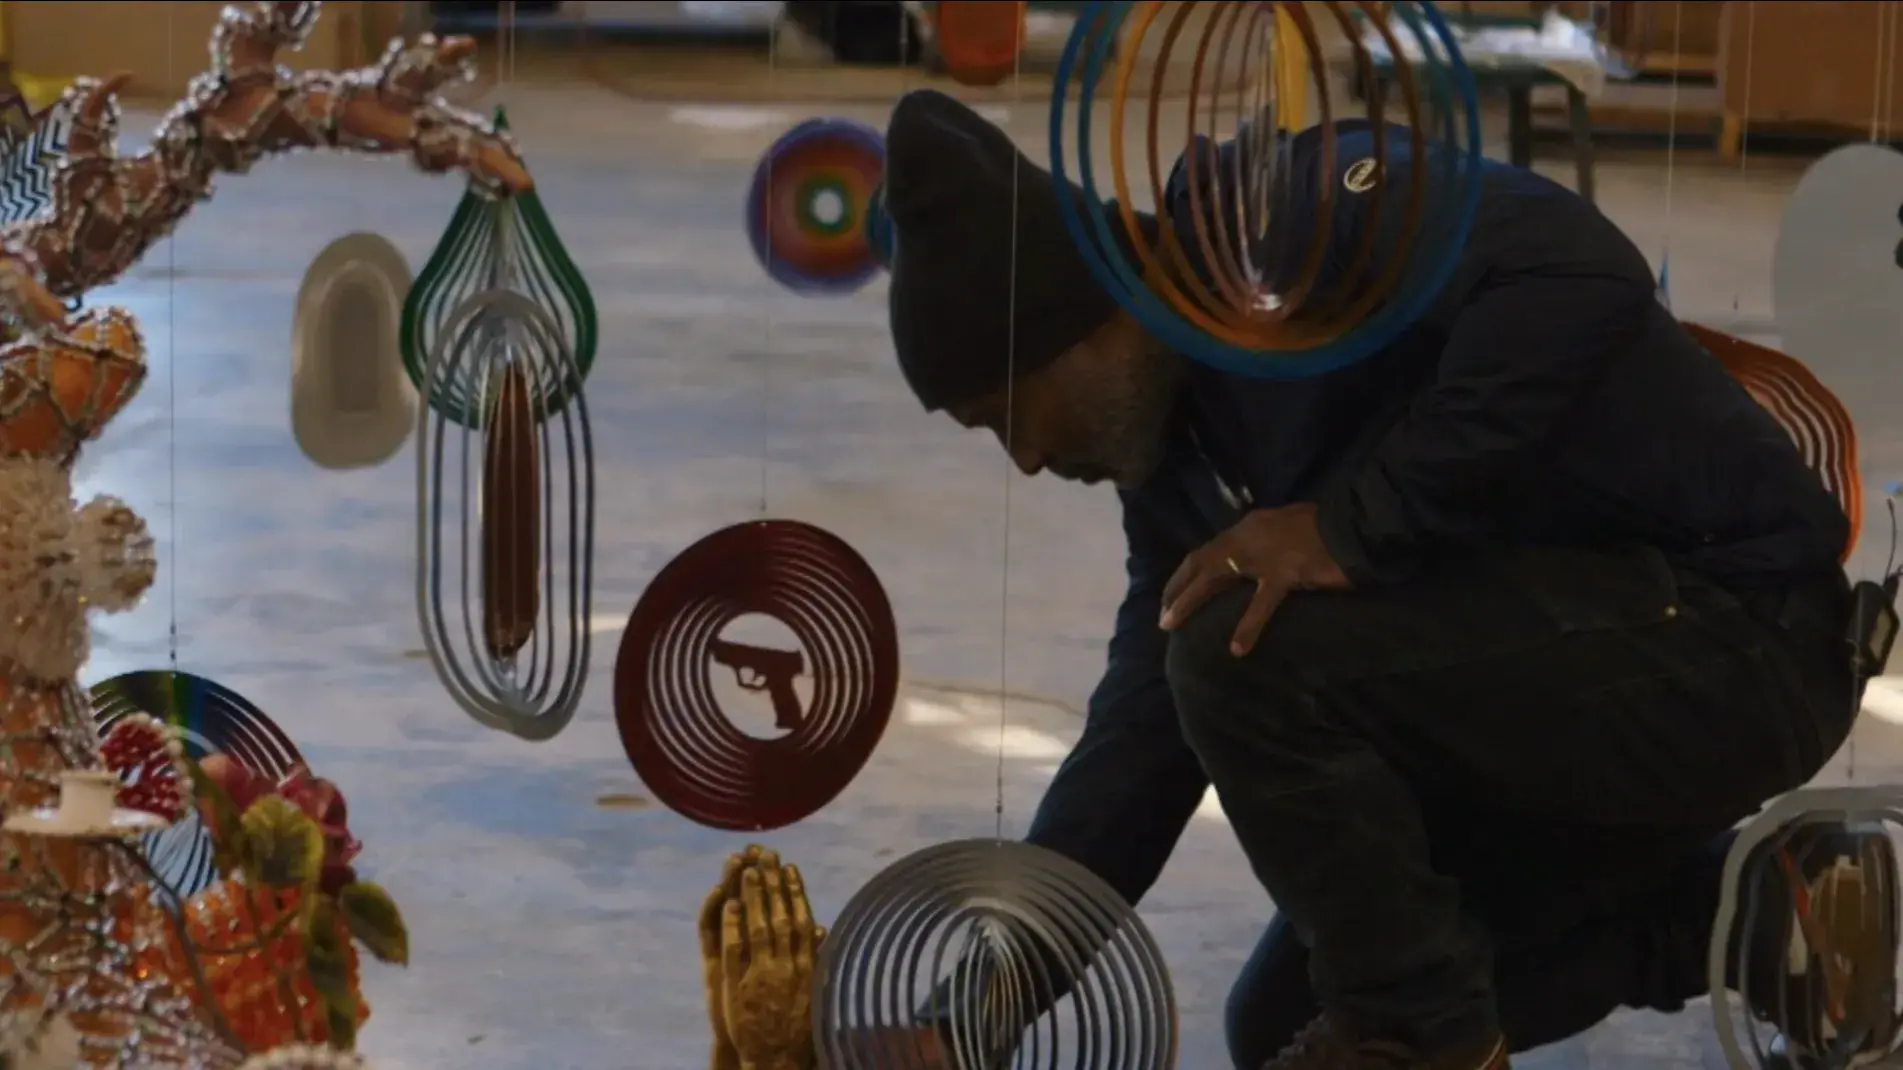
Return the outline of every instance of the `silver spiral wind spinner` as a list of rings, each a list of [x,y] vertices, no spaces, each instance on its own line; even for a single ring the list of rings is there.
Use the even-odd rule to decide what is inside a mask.
[[[418,610],[428,654],[451,696],[476,722],[531,740],[549,740],[574,718],[588,670],[594,501],[592,440],[579,370],[558,322],[531,299],[511,289],[497,288],[469,296],[445,319],[425,367],[424,397],[452,385],[476,403],[460,414],[429,405],[418,407]]]
[[[1037,1070],[1171,1070],[1176,1066],[1178,1026],[1174,991],[1160,950],[1138,917],[1112,888],[1080,865],[1044,848],[1012,841],[972,840],[938,844],[905,857],[875,877],[846,905],[825,944],[812,1008],[820,1070],[917,1070],[945,1064],[925,1055],[914,1041],[893,1043],[892,1037],[916,1037],[919,1024],[934,1022],[955,1066]]]
[[[1780,798],[1741,831],[1725,862],[1720,905],[1707,963],[1719,1044],[1733,1070],[1828,1070],[1901,1064],[1896,973],[1899,926],[1898,863],[1893,837],[1903,826],[1903,787],[1809,789]]]

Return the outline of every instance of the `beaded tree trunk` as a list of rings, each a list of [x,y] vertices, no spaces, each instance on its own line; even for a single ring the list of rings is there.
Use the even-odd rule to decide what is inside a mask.
[[[113,309],[68,319],[61,300],[117,278],[210,192],[216,172],[242,173],[263,156],[306,147],[409,154],[426,171],[464,171],[479,187],[504,195],[529,189],[529,177],[511,143],[479,118],[453,109],[432,95],[442,84],[467,76],[472,47],[466,39],[394,44],[379,65],[357,71],[294,74],[277,64],[278,51],[301,43],[319,12],[316,3],[263,3],[228,8],[212,39],[212,71],[168,114],[147,150],[118,158],[115,83],[81,79],[61,102],[74,118],[68,156],[52,175],[53,205],[42,217],[0,229],[0,306],[13,339],[0,350],[0,775],[0,802],[8,813],[57,804],[62,773],[104,768],[100,739],[76,677],[89,652],[88,610],[129,608],[151,584],[156,565],[143,521],[117,500],[74,503],[69,469],[79,450],[132,398],[144,375],[142,344],[131,318]],[[335,1040],[299,999],[270,1003],[250,983],[274,965],[291,965],[293,986],[308,984],[318,965],[279,939],[253,955],[193,955],[172,916],[158,905],[133,843],[3,832],[0,846],[0,1055],[18,1052],[55,1021],[77,1033],[83,1063],[94,1066],[228,1067],[286,1039]],[[295,896],[267,894],[263,912],[239,904],[245,885],[228,882],[187,909],[192,944],[237,944],[269,932],[278,915],[304,904]],[[348,936],[327,942],[325,969],[356,971]],[[298,1046],[279,1053],[286,1066],[353,1065]],[[343,923],[325,907],[298,915],[327,933]]]

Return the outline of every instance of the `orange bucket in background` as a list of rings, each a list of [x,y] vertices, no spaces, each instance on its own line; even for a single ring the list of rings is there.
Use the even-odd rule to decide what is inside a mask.
[[[934,20],[939,54],[948,74],[958,83],[975,86],[998,85],[1014,72],[1025,40],[1028,0],[943,0],[936,5]]]

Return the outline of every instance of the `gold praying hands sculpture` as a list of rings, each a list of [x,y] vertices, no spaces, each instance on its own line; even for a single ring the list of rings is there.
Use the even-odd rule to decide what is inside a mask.
[[[798,866],[783,865],[777,853],[756,844],[728,858],[721,880],[704,901],[699,926],[706,995],[714,1039],[710,1070],[811,1070],[817,1059],[810,1022],[817,954],[826,932],[815,922]]]

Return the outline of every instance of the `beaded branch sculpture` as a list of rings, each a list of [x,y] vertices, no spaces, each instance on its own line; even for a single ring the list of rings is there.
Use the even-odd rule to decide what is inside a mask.
[[[80,79],[68,89],[60,104],[72,118],[66,159],[55,167],[52,208],[40,217],[0,229],[0,255],[27,263],[53,295],[69,299],[118,278],[176,225],[195,204],[209,197],[216,172],[243,174],[262,158],[301,149],[335,148],[374,154],[409,152],[417,165],[428,172],[464,171],[480,189],[497,194],[525,193],[533,184],[511,140],[477,115],[450,106],[434,95],[440,87],[473,77],[474,44],[468,39],[425,36],[412,43],[394,42],[377,65],[355,71],[294,73],[276,62],[279,51],[302,45],[321,7],[312,1],[228,6],[212,36],[212,69],[193,80],[187,96],[167,113],[147,150],[123,159],[114,154],[119,118],[114,92],[126,79]]]
[[[232,769],[186,764],[155,720],[116,724],[103,745],[76,677],[89,652],[88,612],[132,607],[155,578],[154,547],[141,518],[117,500],[74,503],[70,468],[78,453],[131,399],[144,377],[143,346],[133,319],[113,308],[68,318],[62,301],[119,277],[209,193],[216,172],[243,173],[264,156],[324,146],[385,155],[406,150],[425,171],[463,171],[482,189],[501,196],[531,189],[528,173],[507,137],[433,96],[438,87],[470,73],[473,47],[465,38],[393,44],[379,64],[359,71],[292,73],[276,63],[278,51],[300,45],[319,13],[316,3],[261,3],[228,8],[212,37],[212,67],[165,118],[149,148],[123,159],[115,154],[118,80],[79,80],[61,101],[71,123],[67,157],[55,165],[46,213],[0,229],[0,307],[8,333],[0,352],[0,804],[8,815],[55,806],[66,773],[113,770],[123,778],[118,805],[176,819],[198,794],[218,834],[238,845],[220,867],[231,876],[172,914],[163,907],[135,842],[97,836],[0,832],[0,1058],[20,1065],[338,1070],[362,1065],[344,1049],[367,1010],[355,1003],[355,939],[381,958],[403,959],[402,922],[382,893],[337,870],[355,846],[341,826],[341,801],[312,778],[258,789]],[[252,981],[287,995],[278,1014],[233,1018],[260,997]]]

